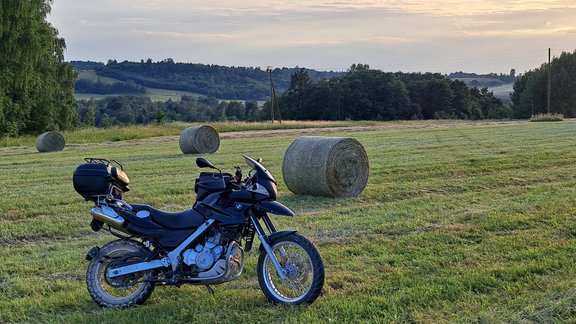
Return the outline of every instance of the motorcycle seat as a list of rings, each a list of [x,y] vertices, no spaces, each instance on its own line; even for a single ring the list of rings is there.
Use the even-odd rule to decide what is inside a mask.
[[[194,210],[192,209],[180,212],[165,212],[147,205],[136,204],[132,204],[133,212],[139,217],[151,217],[154,222],[167,228],[174,229],[180,229],[197,227],[201,225],[205,220],[203,216]],[[150,214],[148,215],[142,211],[146,211]]]

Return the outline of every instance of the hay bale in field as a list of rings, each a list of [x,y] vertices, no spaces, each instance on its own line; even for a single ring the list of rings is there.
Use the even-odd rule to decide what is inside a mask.
[[[305,136],[297,139],[289,146],[284,156],[282,167],[283,178],[289,190],[296,194],[336,197],[351,197],[359,195],[365,188],[368,180],[369,168],[368,158],[364,148],[357,140],[350,138],[310,137]]]
[[[220,144],[220,140],[218,132],[213,127],[206,125],[201,126],[195,126],[184,129],[180,135],[179,144],[181,151],[185,154],[194,154],[213,153],[217,151]]]
[[[65,145],[65,138],[61,133],[53,131],[49,131],[44,133],[37,137],[35,145],[39,152],[47,152],[60,151],[64,149]]]

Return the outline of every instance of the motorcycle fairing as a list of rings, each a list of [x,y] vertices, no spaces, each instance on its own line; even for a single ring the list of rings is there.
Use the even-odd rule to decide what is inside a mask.
[[[197,201],[194,206],[194,209],[199,212],[207,218],[215,220],[224,225],[247,224],[247,221],[244,215],[245,210],[253,204],[241,202],[236,202],[232,200],[226,195],[222,195],[222,193],[214,193],[209,195],[202,201]]]
[[[294,216],[294,212],[287,207],[280,203],[279,202],[270,200],[271,201],[262,201],[256,204],[256,207],[261,210],[265,212],[267,212],[278,215],[289,216]]]

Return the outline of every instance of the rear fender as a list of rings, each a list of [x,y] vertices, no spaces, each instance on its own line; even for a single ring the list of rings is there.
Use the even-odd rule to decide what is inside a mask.
[[[102,258],[100,251],[100,249],[98,246],[94,246],[96,247],[91,248],[86,255],[86,257],[85,257],[87,261],[91,261],[93,260],[100,261]]]

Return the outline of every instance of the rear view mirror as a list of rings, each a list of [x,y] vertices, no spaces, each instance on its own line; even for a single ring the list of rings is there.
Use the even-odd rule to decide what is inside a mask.
[[[196,163],[198,167],[203,168],[208,168],[217,169],[211,162],[204,158],[200,157],[196,159]]]

